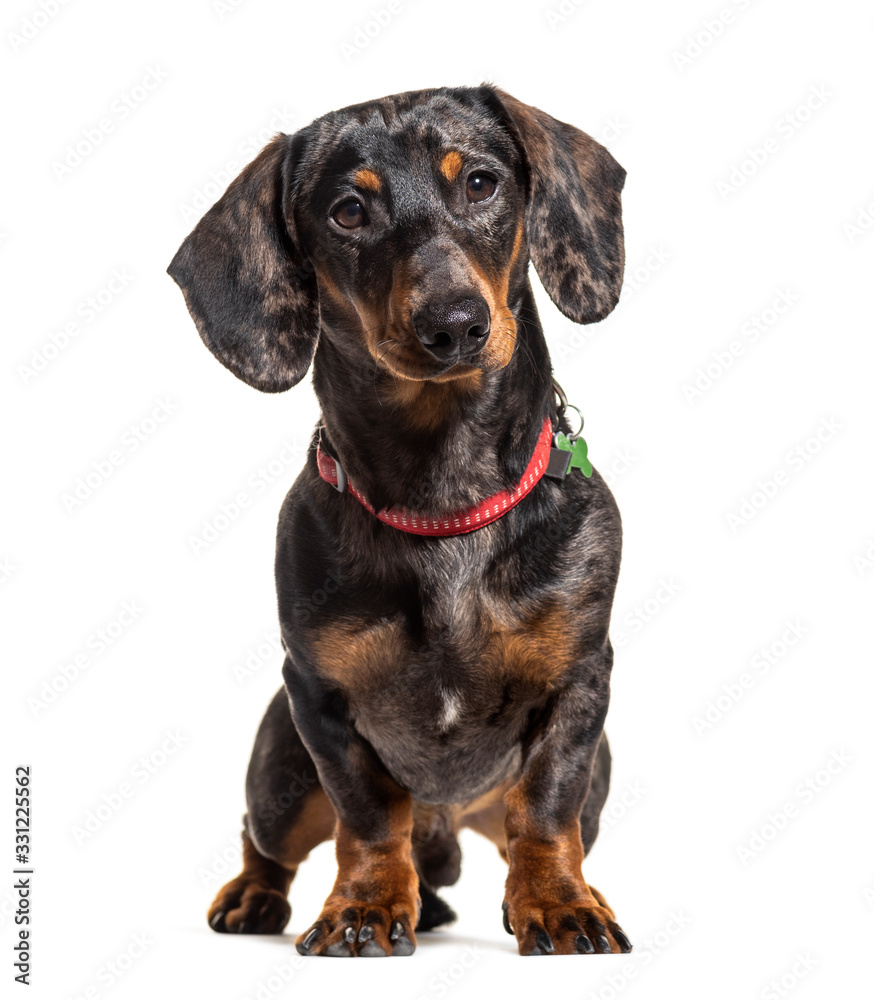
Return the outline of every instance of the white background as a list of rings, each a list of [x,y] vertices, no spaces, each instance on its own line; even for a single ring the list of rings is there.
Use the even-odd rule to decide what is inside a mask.
[[[861,996],[874,924],[874,861],[871,856],[871,657],[867,640],[874,572],[874,515],[871,504],[871,276],[874,218],[871,129],[872,14],[865,3],[735,2],[430,3],[404,0],[375,35],[361,34],[384,0],[291,5],[263,0],[129,3],[71,0],[61,6],[16,0],[3,9],[4,177],[0,223],[5,338],[0,383],[4,452],[0,556],[5,675],[0,976],[12,986],[13,767],[31,764],[34,802],[33,997],[350,997],[531,996],[807,997]],[[203,917],[217,887],[235,872],[245,768],[258,719],[280,681],[272,573],[275,519],[318,411],[309,383],[272,398],[237,381],[205,351],[165,266],[198,217],[274,130],[292,131],[331,109],[400,90],[486,80],[604,140],[626,169],[627,286],[616,312],[596,327],[574,327],[536,289],[559,380],[585,412],[590,455],[611,481],[624,517],[625,550],[612,631],[617,653],[608,729],[616,762],[608,825],[585,868],[636,945],[632,955],[521,960],[499,920],[504,868],[492,845],[468,833],[461,882],[445,894],[461,915],[454,928],[422,937],[416,955],[402,962],[347,963],[298,959],[291,940],[314,919],[334,877],[332,845],[317,849],[292,888],[293,918],[283,938],[216,936]],[[75,832],[107,798],[120,806],[83,838]],[[191,542],[216,520],[225,530],[197,554]],[[86,156],[64,172],[67,147],[85,141]],[[94,489],[81,503],[64,502],[89,475]],[[89,153],[86,138],[104,119],[111,127]],[[230,523],[220,516],[242,493],[247,504]],[[176,752],[162,757],[167,732],[176,734]],[[99,629],[115,636],[101,651]]]

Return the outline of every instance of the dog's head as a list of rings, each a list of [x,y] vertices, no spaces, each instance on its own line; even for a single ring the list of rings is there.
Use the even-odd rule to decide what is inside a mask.
[[[579,323],[597,322],[615,307],[621,287],[624,257],[620,199],[625,173],[609,152],[584,133],[490,86],[409,92],[330,113],[293,135],[279,135],[246,167],[185,240],[167,270],[181,287],[202,339],[225,366],[250,385],[268,392],[287,390],[305,376],[321,334],[354,363],[376,364],[403,380],[448,380],[506,366],[514,352],[518,306],[526,284],[529,255],[550,298],[566,316]]]

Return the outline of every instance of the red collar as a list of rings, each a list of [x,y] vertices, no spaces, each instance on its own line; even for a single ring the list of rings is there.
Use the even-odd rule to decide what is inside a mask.
[[[551,419],[546,417],[533,454],[519,483],[513,491],[502,491],[484,500],[476,506],[441,519],[436,519],[421,513],[398,507],[376,511],[363,494],[347,479],[341,466],[334,458],[317,448],[318,470],[321,478],[342,492],[348,491],[372,514],[383,522],[408,533],[430,536],[449,536],[470,532],[498,519],[528,494],[545,473],[549,462],[553,431]]]

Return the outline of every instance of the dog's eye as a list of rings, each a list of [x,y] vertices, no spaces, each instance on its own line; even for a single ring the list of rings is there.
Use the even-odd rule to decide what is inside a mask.
[[[469,202],[476,203],[484,201],[493,195],[497,186],[496,180],[488,174],[480,173],[474,173],[468,178],[466,191]]]
[[[354,229],[362,227],[367,224],[367,216],[363,205],[358,201],[353,198],[340,204],[334,211],[332,217],[341,227],[349,229]]]

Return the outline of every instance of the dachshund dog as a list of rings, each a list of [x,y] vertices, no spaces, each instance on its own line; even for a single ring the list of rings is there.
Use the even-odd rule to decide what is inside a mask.
[[[299,865],[317,844],[334,837],[339,873],[319,916],[295,941],[302,955],[408,956],[422,932],[456,917],[434,889],[455,883],[461,869],[457,831],[469,827],[492,839],[508,866],[502,920],[523,955],[629,952],[631,946],[606,901],[581,873],[608,790],[611,757],[603,731],[613,656],[607,630],[620,561],[621,525],[614,499],[600,475],[567,467],[554,443],[567,426],[527,273],[530,259],[555,306],[577,324],[600,321],[617,303],[625,265],[620,196],[626,171],[589,135],[489,85],[402,93],[329,113],[292,135],[278,134],[238,176],[185,240],[169,267],[206,346],[239,378],[263,392],[287,391],[311,369],[321,413],[306,460],[280,511],[275,565],[285,685],[269,705],[257,735],[247,775],[242,873],[220,891],[207,916],[213,930],[230,933],[279,933],[291,916],[287,893]]]

